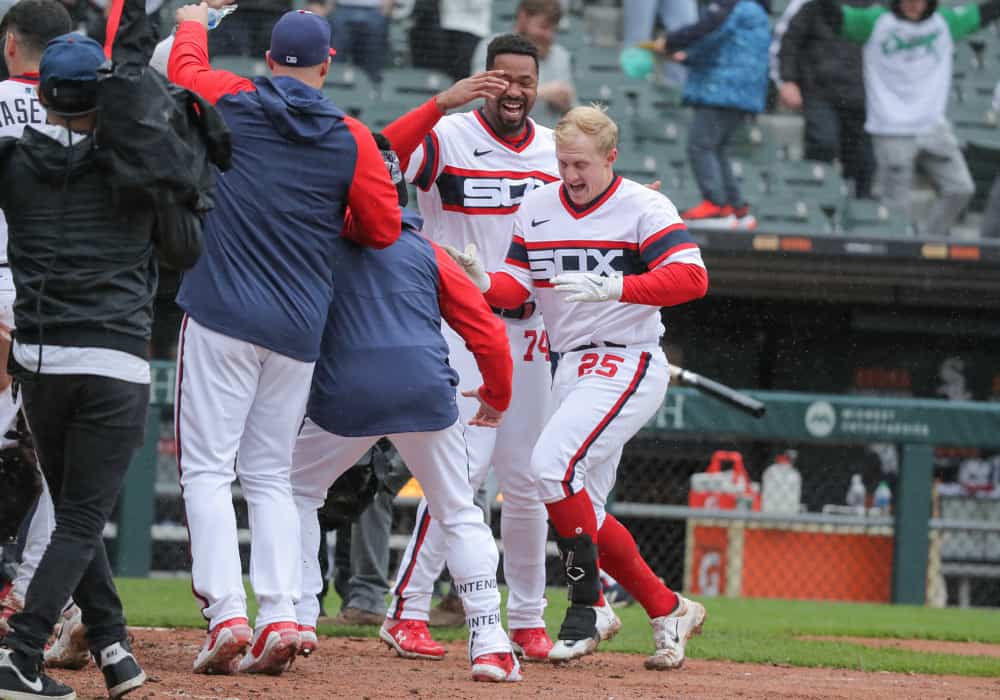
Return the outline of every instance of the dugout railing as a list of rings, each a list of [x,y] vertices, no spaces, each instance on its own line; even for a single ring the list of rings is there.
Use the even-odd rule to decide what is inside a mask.
[[[969,604],[973,582],[1000,578],[1000,517],[949,506],[940,514],[933,496],[934,447],[1000,449],[1000,404],[804,394],[760,391],[748,393],[767,403],[769,413],[760,420],[744,415],[688,388],[672,388],[658,414],[627,448],[610,511],[629,526],[653,567],[674,587],[697,588],[701,594],[781,596],[782,590],[766,592],[759,570],[779,568],[775,562],[798,546],[806,569],[808,556],[817,557],[814,538],[843,533],[844,567],[859,567],[857,577],[884,568],[885,598],[898,603],[921,604],[943,599],[935,581],[949,580],[956,603]],[[826,471],[832,472],[835,493],[843,494],[852,466],[837,466],[849,445],[895,444],[901,461],[894,481],[892,514],[847,515],[818,512],[817,503],[839,499],[816,496],[808,512],[789,514],[696,508],[686,505],[689,475],[704,469],[712,452],[719,448],[743,450],[755,481],[774,454],[789,446],[818,455],[808,476],[812,488]],[[173,540],[178,550],[187,551],[172,446],[173,363],[154,361],[150,411],[144,444],[131,464],[114,520],[106,532],[117,574],[125,576],[148,576],[153,567],[153,545]],[[705,590],[706,580],[724,572],[724,585]],[[835,592],[817,591],[817,598],[853,599]],[[190,564],[175,557],[169,568],[184,571]],[[167,516],[161,512],[164,498],[175,503]],[[761,559],[753,548],[761,545],[772,559]],[[558,582],[558,567],[550,560],[551,579]],[[715,544],[715,560],[705,557]]]

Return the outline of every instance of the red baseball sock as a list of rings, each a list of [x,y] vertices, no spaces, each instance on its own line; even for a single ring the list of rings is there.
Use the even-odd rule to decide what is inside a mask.
[[[669,614],[677,607],[678,597],[654,574],[640,554],[634,539],[627,529],[610,514],[606,514],[604,522],[599,532],[599,557],[603,569],[613,577],[642,605],[650,618],[660,617]]]
[[[546,504],[549,519],[558,535],[564,538],[570,538],[583,534],[587,534],[596,545],[598,541],[598,532],[596,516],[589,496],[585,490],[581,490],[573,495],[558,501]],[[605,604],[602,591],[597,602],[598,607]],[[600,560],[596,565],[600,568]]]

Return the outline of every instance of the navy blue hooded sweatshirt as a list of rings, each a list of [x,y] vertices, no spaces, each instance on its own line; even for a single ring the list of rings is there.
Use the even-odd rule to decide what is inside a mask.
[[[207,328],[305,362],[315,361],[334,286],[332,263],[348,205],[357,223],[356,243],[383,248],[399,238],[400,218],[396,192],[371,135],[363,125],[347,116],[318,90],[290,76],[278,76],[251,81],[228,72],[209,69],[205,28],[197,22],[183,22],[178,29],[168,68],[168,78],[215,104],[232,132],[233,153],[232,168],[219,176],[215,208],[206,217],[204,251],[197,264],[183,278],[177,302],[188,315]]]

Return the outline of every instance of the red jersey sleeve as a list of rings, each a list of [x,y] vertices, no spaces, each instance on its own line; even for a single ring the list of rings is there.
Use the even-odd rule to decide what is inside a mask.
[[[523,304],[528,300],[530,293],[515,277],[508,273],[502,272],[489,273],[491,281],[490,289],[484,295],[487,302],[492,306],[503,309],[513,309]]]
[[[439,304],[443,318],[466,342],[468,348],[474,355],[485,384],[478,390],[481,398],[494,409],[505,412],[511,400],[513,367],[505,324],[491,310],[479,291],[462,270],[443,249],[431,242],[437,261],[440,282],[439,293]]]
[[[625,276],[623,280],[623,289],[620,302],[658,306],[674,306],[703,297],[708,291],[708,276],[705,267],[699,264],[683,263],[672,263],[641,274]]]
[[[213,70],[210,66],[207,45],[207,29],[197,21],[187,21],[180,24],[176,30],[175,39],[168,61],[168,79],[180,86],[191,90],[213,104],[226,95],[257,89],[252,81],[227,71]]]
[[[357,156],[354,173],[348,193],[347,203],[351,213],[351,225],[349,230],[345,224],[344,235],[360,245],[376,248],[388,247],[398,239],[401,231],[401,213],[397,191],[391,180],[378,148],[368,128],[353,118],[346,117],[345,122],[357,145]]]
[[[401,169],[406,172],[410,158],[426,136],[437,123],[443,115],[436,102],[436,97],[431,99],[392,122],[383,129],[382,133],[387,138],[400,159]]]

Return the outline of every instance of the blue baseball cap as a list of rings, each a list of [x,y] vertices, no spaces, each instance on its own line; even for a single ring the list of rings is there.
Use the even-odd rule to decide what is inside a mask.
[[[276,22],[272,30],[270,48],[270,58],[277,63],[292,67],[303,67],[314,66],[325,62],[330,56],[335,55],[335,50],[330,47],[331,27],[326,18],[305,10],[294,10],[286,13]]]
[[[98,69],[107,60],[102,47],[98,42],[79,33],[67,33],[49,41],[42,56],[39,69],[40,90],[45,99],[47,109],[63,116],[72,116],[85,114],[96,109]]]

